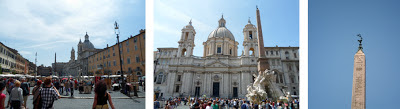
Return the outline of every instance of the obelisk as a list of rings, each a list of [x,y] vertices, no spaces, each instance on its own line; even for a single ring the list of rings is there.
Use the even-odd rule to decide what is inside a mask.
[[[263,73],[266,69],[269,69],[269,65],[268,60],[266,57],[264,47],[263,37],[261,24],[260,13],[258,7],[255,8],[257,8],[256,12],[257,18],[257,23],[258,39],[258,49],[259,53],[258,64],[258,70],[259,74]]]
[[[358,51],[356,53],[354,57],[354,62],[353,79],[352,96],[352,100],[351,109],[365,109],[366,105],[365,103],[366,91],[366,62],[365,53],[364,55],[362,44],[361,45],[362,39],[362,38],[360,34],[356,35],[359,36],[361,39],[359,40],[358,40],[360,44],[359,45]]]

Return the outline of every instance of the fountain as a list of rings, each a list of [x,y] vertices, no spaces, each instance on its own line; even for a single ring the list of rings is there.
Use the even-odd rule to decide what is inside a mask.
[[[274,71],[266,69],[266,70],[258,75],[255,79],[253,84],[247,86],[247,90],[248,94],[246,94],[247,99],[252,102],[254,103],[261,104],[262,101],[268,98],[267,91],[270,93],[271,97],[268,97],[276,100],[286,95],[276,86],[275,82],[275,78]],[[269,90],[266,91],[265,85],[266,87],[267,85]]]

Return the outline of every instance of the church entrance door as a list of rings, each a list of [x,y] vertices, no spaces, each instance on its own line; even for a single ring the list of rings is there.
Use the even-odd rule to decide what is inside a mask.
[[[195,97],[199,97],[200,95],[200,87],[196,87],[195,92]]]
[[[238,88],[237,87],[233,87],[233,98],[237,98],[238,96]]]
[[[219,82],[214,82],[213,85],[213,97],[219,97],[219,84],[220,86]]]

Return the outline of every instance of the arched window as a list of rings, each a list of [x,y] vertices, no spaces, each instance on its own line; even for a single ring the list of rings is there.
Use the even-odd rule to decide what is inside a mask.
[[[188,40],[188,32],[186,32],[185,37],[184,41],[185,40]]]
[[[252,31],[249,31],[249,39],[253,39]]]
[[[254,48],[250,48],[249,50],[249,54],[250,56],[254,56],[255,52],[254,54]]]
[[[161,84],[164,76],[163,77],[163,72],[159,72],[156,83],[159,84]]]
[[[182,52],[181,56],[186,56],[186,48],[184,48],[183,50],[182,48]]]

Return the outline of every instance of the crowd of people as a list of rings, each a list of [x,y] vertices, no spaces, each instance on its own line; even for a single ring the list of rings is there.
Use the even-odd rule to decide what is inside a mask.
[[[257,104],[247,100],[243,99],[237,99],[217,98],[186,98],[188,97],[182,98],[177,97],[173,98],[169,98],[168,100],[161,101],[157,101],[159,100],[154,101],[154,109],[162,109],[160,108],[169,109],[174,109],[182,105],[187,106],[191,109],[299,109],[299,101],[296,99],[290,101],[284,100],[270,101],[272,100],[263,100],[262,103]],[[163,101],[164,102],[164,106],[162,106]]]
[[[115,109],[112,101],[111,96],[107,91],[107,86],[105,81],[101,80],[97,81],[95,85],[93,81],[80,81],[72,79],[52,79],[51,77],[47,77],[39,79],[32,79],[28,80],[24,77],[19,78],[1,78],[0,85],[0,109],[8,108],[13,109],[23,109],[27,107],[28,96],[33,96],[33,102],[31,102],[33,105],[32,109],[53,109],[55,105],[53,105],[56,100],[60,99],[65,91],[65,96],[71,95],[72,98],[75,90],[81,86],[86,85],[95,86],[94,91],[95,92],[93,105],[93,109],[108,109],[108,103],[112,109]],[[34,82],[35,84],[34,88],[31,90],[29,81]],[[7,101],[6,96],[9,96]],[[4,95],[4,90],[6,90]]]

